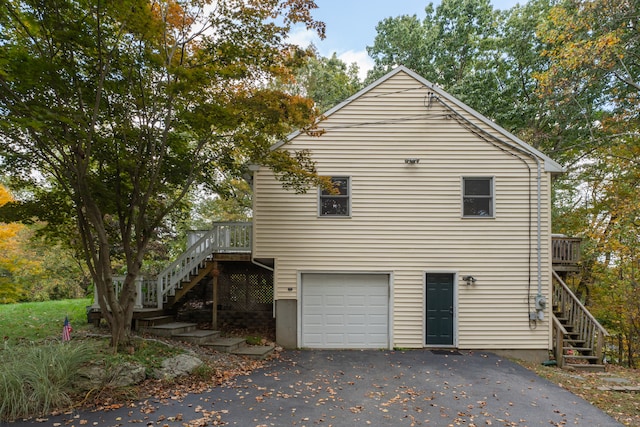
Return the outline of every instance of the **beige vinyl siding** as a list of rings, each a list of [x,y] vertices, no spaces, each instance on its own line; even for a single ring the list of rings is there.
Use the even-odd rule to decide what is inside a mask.
[[[319,126],[327,131],[320,137],[299,135],[283,148],[311,150],[320,175],[351,177],[351,217],[318,217],[318,193],[316,188],[301,196],[285,191],[268,170],[263,168],[256,173],[254,209],[255,258],[275,258],[276,299],[298,299],[298,273],[311,271],[332,272],[392,272],[392,298],[393,346],[421,348],[424,344],[424,281],[426,272],[449,272],[458,274],[457,305],[457,335],[459,348],[510,349],[549,348],[549,317],[531,330],[528,318],[527,296],[537,294],[536,237],[536,161],[504,146],[495,147],[449,117],[451,113],[434,100],[427,109],[427,89],[406,73],[399,73],[331,115]],[[493,177],[495,193],[494,218],[462,218],[462,177]],[[543,251],[543,293],[548,296],[550,272],[549,253],[549,175],[543,173],[542,215]],[[468,288],[460,278],[469,273],[479,281]],[[405,158],[420,158],[419,165],[406,165]],[[478,122],[486,131],[496,131]],[[529,291],[529,268],[531,272],[531,287]]]

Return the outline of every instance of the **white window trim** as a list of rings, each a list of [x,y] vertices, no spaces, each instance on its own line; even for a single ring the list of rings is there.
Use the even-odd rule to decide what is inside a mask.
[[[347,175],[331,175],[328,177],[332,179],[347,178],[347,196],[348,204],[347,208],[348,212],[347,215],[322,215],[322,188],[318,188],[317,207],[317,214],[318,218],[330,218],[334,219],[338,218],[351,218],[352,214],[352,180],[351,176]]]
[[[495,176],[482,176],[475,175],[471,176],[462,176],[460,181],[461,187],[461,219],[491,219],[496,218],[496,196],[495,185],[496,181]],[[465,179],[487,179],[491,181],[491,187],[490,185],[491,193],[490,197],[491,201],[491,215],[484,216],[480,215],[465,215],[464,210],[465,186]]]

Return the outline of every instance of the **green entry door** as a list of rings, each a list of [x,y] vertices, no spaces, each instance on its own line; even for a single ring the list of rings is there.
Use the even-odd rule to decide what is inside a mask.
[[[436,345],[450,346],[454,345],[454,275],[447,273],[427,273],[426,278],[426,332],[425,342],[427,346]]]

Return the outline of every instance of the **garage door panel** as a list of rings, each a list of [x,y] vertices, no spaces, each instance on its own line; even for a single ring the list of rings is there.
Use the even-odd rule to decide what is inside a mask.
[[[374,325],[387,325],[388,319],[387,315],[370,315],[367,320],[369,324]]]
[[[344,323],[344,315],[340,314],[341,315],[329,315],[325,316],[326,321],[326,325],[330,327],[332,326],[336,326],[341,327]]]
[[[367,317],[365,314],[351,314],[349,315],[348,315],[346,320],[349,325],[356,326],[362,326],[366,325]]]
[[[383,274],[302,274],[301,334],[303,347],[322,348],[387,348],[389,340],[388,336],[389,302],[389,275]]]
[[[324,299],[325,306],[330,307],[344,307],[345,303],[345,299],[344,296],[338,295],[327,295]]]

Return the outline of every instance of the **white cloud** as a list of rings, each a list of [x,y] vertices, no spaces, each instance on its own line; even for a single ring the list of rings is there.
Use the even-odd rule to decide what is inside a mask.
[[[312,44],[318,47],[320,42],[321,41],[316,32],[307,29],[299,26],[294,28],[288,35],[287,42],[305,48]]]
[[[355,62],[359,68],[359,76],[360,80],[364,80],[369,70],[373,68],[375,62],[370,58],[365,50],[358,51],[354,50],[340,51],[342,50],[332,50],[326,46],[326,41],[321,40],[316,33],[301,26],[297,26],[292,29],[287,39],[287,42],[305,48],[312,44],[317,48],[320,54],[325,57],[330,57],[335,52],[337,57],[349,65]]]
[[[355,62],[359,68],[359,76],[360,80],[364,80],[366,76],[368,71],[373,68],[374,64],[373,59],[369,57],[366,51],[362,50],[360,51],[348,50],[348,51],[338,54],[338,58],[340,59],[348,65]]]

